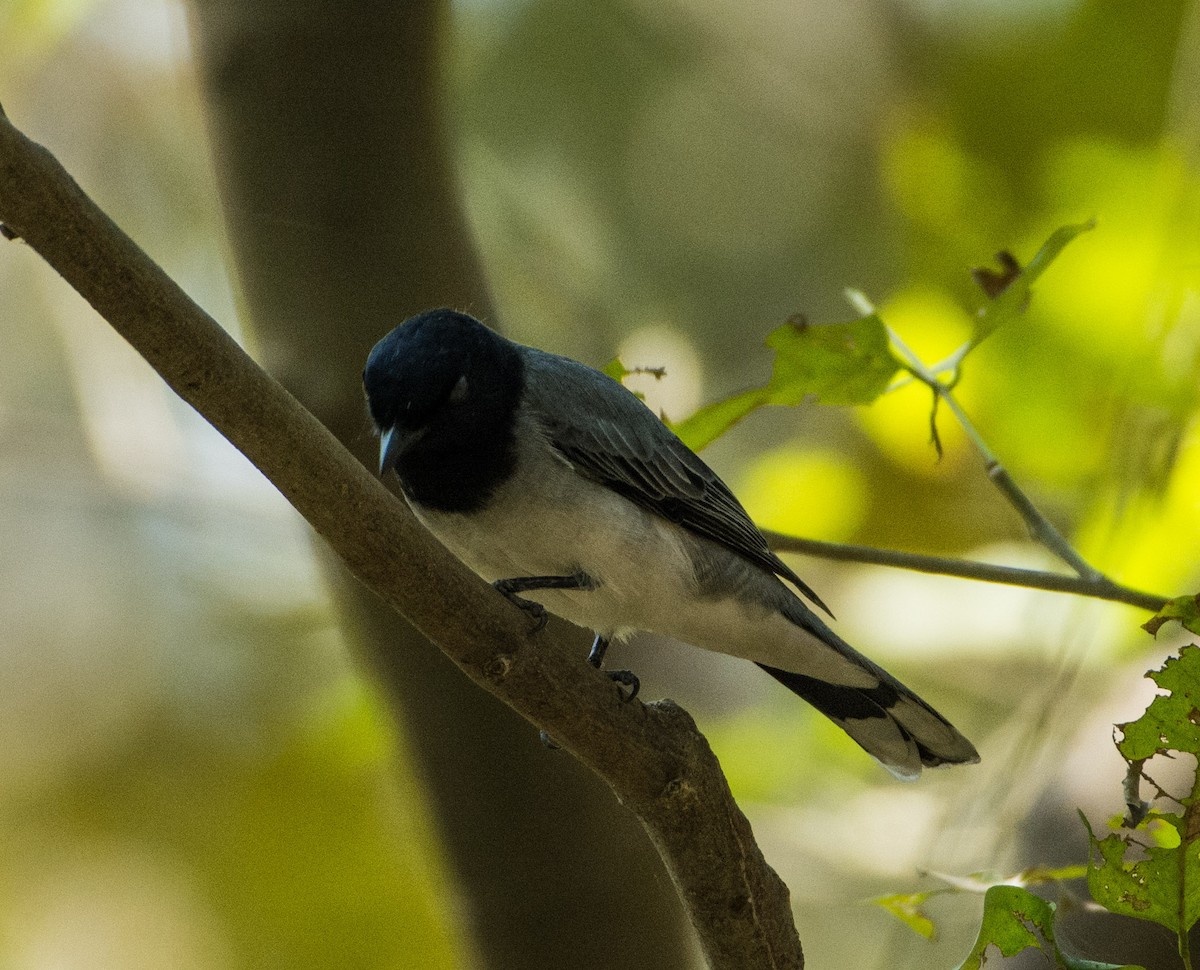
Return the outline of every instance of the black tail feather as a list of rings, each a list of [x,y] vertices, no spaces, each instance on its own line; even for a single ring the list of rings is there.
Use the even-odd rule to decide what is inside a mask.
[[[762,669],[840,726],[863,748],[897,776],[906,779],[918,777],[922,767],[977,762],[978,755],[971,743],[934,709],[876,665],[870,665],[881,677],[878,686],[871,688],[846,687],[759,663]]]

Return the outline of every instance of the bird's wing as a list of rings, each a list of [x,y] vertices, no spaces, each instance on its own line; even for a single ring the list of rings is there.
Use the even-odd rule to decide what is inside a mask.
[[[640,401],[622,385],[593,369],[569,359],[530,350],[525,363],[530,372],[526,381],[525,397],[552,444],[580,473],[616,491],[637,504],[709,540],[714,541],[793,584],[814,603],[829,612],[816,594],[772,551],[752,520],[723,481]]]

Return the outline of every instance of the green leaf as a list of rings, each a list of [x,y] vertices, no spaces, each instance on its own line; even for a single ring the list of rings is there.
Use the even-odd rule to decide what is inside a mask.
[[[932,940],[935,935],[935,926],[932,920],[922,909],[923,904],[932,896],[937,894],[933,891],[899,894],[877,897],[871,901],[902,921],[912,930],[928,940]]]
[[[946,884],[946,888],[912,893],[888,895],[870,900],[895,916],[921,936],[932,940],[935,934],[935,925],[923,908],[929,898],[950,893],[969,893],[984,894],[995,885],[1022,886],[1084,878],[1089,868],[1083,864],[1056,868],[1041,866],[1031,867],[1004,879],[984,873],[978,873],[967,876],[957,876],[935,872],[927,873]]]
[[[1167,602],[1156,615],[1142,625],[1143,629],[1155,636],[1163,625],[1172,620],[1178,620],[1184,628],[1193,633],[1200,635],[1200,592],[1195,595],[1188,595],[1175,598]]]
[[[1024,886],[1077,879],[1085,877],[1087,873],[1087,866],[1081,865],[1070,865],[1062,867],[1054,868],[1042,866],[1036,866],[1023,870],[1007,882],[1014,885]]]
[[[877,315],[870,314],[847,323],[814,325],[802,320],[789,321],[768,335],[766,344],[775,351],[772,377],[765,386],[748,390],[705,407],[672,427],[676,434],[695,451],[701,449],[757,408],[767,405],[797,405],[811,397],[828,405],[869,404],[885,391],[900,366],[890,348],[885,326]]]
[[[1157,923],[1183,938],[1200,915],[1200,861],[1195,844],[1195,832],[1189,841],[1185,835],[1187,825],[1195,822],[1186,816],[1155,813],[1154,817],[1174,826],[1180,837],[1180,845],[1174,848],[1137,845],[1136,851],[1146,858],[1128,862],[1126,854],[1133,844],[1127,836],[1112,834],[1100,841],[1088,826],[1091,850],[1088,883],[1093,898],[1111,912]]]
[[[978,872],[965,876],[961,876],[932,871],[926,873],[939,880],[955,891],[982,894],[994,885],[1007,885],[1023,887],[1030,885],[1070,880],[1085,877],[1087,872],[1086,865],[1070,865],[1065,867],[1053,868],[1042,866],[1033,866],[1009,876],[999,875],[993,872]]]
[[[705,447],[758,407],[771,403],[767,388],[746,391],[729,398],[705,406],[683,421],[671,424],[672,430],[695,452]]]
[[[766,342],[776,353],[774,371],[770,385],[771,403],[797,404],[811,395],[826,404],[841,405],[869,404],[886,390],[900,365],[891,350],[885,325],[875,313],[846,323],[815,325],[799,320],[787,323],[771,333]]]
[[[619,357],[615,357],[601,370],[604,374],[617,381],[621,381],[633,371],[625,366]]]
[[[693,451],[703,448],[755,410],[766,405],[798,405],[809,397],[831,405],[867,405],[886,392],[898,370],[910,366],[897,359],[891,348],[885,323],[873,311],[849,322],[813,325],[798,317],[771,332],[765,343],[775,351],[772,376],[766,385],[747,390],[707,406],[671,428]],[[1071,240],[1094,226],[1090,222],[1058,228],[1028,263],[976,316],[972,338],[954,355],[957,361],[998,327],[1021,312],[1028,302],[1032,285]],[[606,368],[610,376],[625,376],[624,368],[614,373]]]
[[[976,970],[983,966],[987,949],[994,945],[1002,956],[1010,957],[1030,947],[1042,949],[1045,932],[1052,936],[1052,929],[1045,930],[1040,936],[1035,930],[1052,927],[1053,909],[1051,904],[1018,887],[1001,885],[992,887],[985,893],[983,918],[976,943],[966,960],[961,964],[959,970]]]
[[[1021,888],[1008,885],[998,885],[989,889],[984,898],[984,911],[977,942],[958,970],[978,970],[984,966],[989,948],[995,947],[1003,957],[1011,957],[1031,947],[1043,950],[1055,966],[1067,970],[1118,970],[1119,966],[1085,960],[1062,952],[1056,942],[1054,932],[1055,905]],[[1136,970],[1130,966],[1119,970]]]
[[[1135,830],[1118,832],[1099,840],[1084,817],[1089,837],[1088,885],[1094,899],[1112,912],[1158,923],[1176,934],[1183,954],[1188,932],[1200,917],[1200,770],[1195,771],[1190,795],[1174,798],[1183,808],[1182,814],[1139,811],[1140,822]],[[1136,789],[1142,777],[1140,763],[1158,754],[1200,753],[1200,647],[1191,644],[1146,676],[1168,693],[1156,695],[1140,719],[1117,726],[1123,736],[1116,745],[1131,767],[1126,794],[1127,802],[1141,798]]]
[[[1033,284],[1060,254],[1067,245],[1081,234],[1094,228],[1095,220],[1089,220],[1085,222],[1061,227],[1052,234],[1029,262],[995,299],[988,301],[976,315],[973,335],[961,355],[976,346],[997,329],[1023,312],[1029,301]]]
[[[1169,658],[1161,669],[1148,672],[1147,676],[1168,693],[1157,695],[1141,717],[1132,722],[1116,725],[1123,735],[1117,746],[1126,761],[1145,760],[1159,753],[1174,751],[1200,755],[1200,647],[1190,645],[1182,648],[1178,656]]]

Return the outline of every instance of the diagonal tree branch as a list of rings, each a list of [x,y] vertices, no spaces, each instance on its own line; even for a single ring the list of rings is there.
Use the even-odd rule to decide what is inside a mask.
[[[609,783],[620,800],[640,818],[666,863],[713,970],[802,968],[803,958],[786,887],[764,859],[712,753],[690,716],[671,701],[624,704],[606,675],[539,645],[525,618],[447,552],[416,522],[405,506],[341,446],[327,429],[266,373],[88,198],[48,151],[22,135],[0,111],[0,218],[8,236],[23,238],[151,364],[166,382],[255,464],[365,584],[412,621],[470,677],[546,732]]]

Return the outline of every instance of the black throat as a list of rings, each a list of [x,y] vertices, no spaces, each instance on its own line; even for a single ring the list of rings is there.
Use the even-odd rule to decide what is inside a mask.
[[[516,463],[516,412],[524,389],[524,367],[517,348],[506,343],[493,348],[497,351],[470,376],[472,391],[469,399],[457,408],[445,410],[431,424],[426,433],[397,460],[396,469],[404,494],[415,504],[437,512],[470,514],[485,507],[498,487],[511,475]]]

